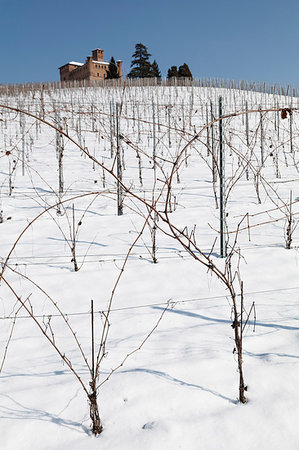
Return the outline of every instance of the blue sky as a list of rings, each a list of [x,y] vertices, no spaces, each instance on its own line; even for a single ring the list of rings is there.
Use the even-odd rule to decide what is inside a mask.
[[[143,43],[158,63],[163,76],[171,65],[188,64],[194,76],[264,81],[299,86],[299,0],[212,0],[160,0],[140,1],[134,0],[114,1],[76,0],[0,0],[0,83],[17,83],[33,81],[53,81],[59,79],[58,67],[72,60],[84,62],[87,55],[91,54],[91,49],[104,48],[104,59],[109,61],[111,56],[123,60],[125,73],[129,72],[132,54],[136,43]]]

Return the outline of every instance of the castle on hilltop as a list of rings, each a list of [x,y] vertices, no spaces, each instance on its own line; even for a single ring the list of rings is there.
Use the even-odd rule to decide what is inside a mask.
[[[60,75],[60,81],[87,80],[91,81],[94,80],[102,80],[106,78],[106,74],[109,66],[109,62],[104,62],[103,59],[104,51],[99,49],[92,50],[92,56],[88,56],[85,63],[81,63],[72,61],[59,67]],[[121,79],[122,76],[122,61],[118,60],[116,64],[117,64],[117,71]]]

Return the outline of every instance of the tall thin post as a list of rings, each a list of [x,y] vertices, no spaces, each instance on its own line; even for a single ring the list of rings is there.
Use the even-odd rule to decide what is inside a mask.
[[[81,117],[81,109],[79,106],[78,119],[78,135],[79,145],[82,146],[82,134]]]
[[[223,133],[223,124],[221,119],[222,115],[222,97],[219,97],[219,119],[220,117],[219,124],[219,164],[220,186],[220,255],[222,258],[226,257],[225,229],[225,165],[224,156]]]
[[[207,156],[209,156],[211,150],[210,149],[210,139],[209,132],[209,128],[208,126],[206,131],[207,133],[206,138],[207,136]],[[210,123],[209,122],[209,117],[208,106],[206,103],[206,124]]]
[[[248,149],[249,147],[249,126],[248,109],[248,102],[246,101],[246,129],[246,142]]]
[[[185,115],[184,111],[185,111],[184,105],[184,101],[182,101],[182,106],[181,104],[182,108],[182,126],[183,124],[182,128],[184,132],[185,130]]]
[[[290,128],[290,152],[293,153],[293,125],[292,127],[293,123],[292,109],[292,105],[291,103],[289,116],[290,120],[289,124]]]
[[[191,130],[192,126],[192,113],[194,100],[193,89],[193,84],[191,88],[190,103],[189,120],[189,127]]]
[[[153,125],[153,167],[155,171],[156,159],[156,126],[155,121],[156,123],[155,116],[155,106],[153,101],[152,105],[152,109]]]
[[[74,268],[75,272],[79,271],[79,268],[77,263],[76,254],[76,232],[75,219],[75,215],[74,204],[72,204],[72,235],[71,237],[72,241],[72,245],[71,249],[72,253],[72,259],[74,266]]]
[[[279,105],[277,101],[277,137],[279,141],[280,137],[280,126],[279,128],[280,120],[280,116]]]
[[[260,111],[260,139],[261,157],[261,166],[265,165],[264,164],[264,138],[263,121],[263,117],[261,109],[261,106],[259,107]]]
[[[22,176],[26,175],[25,174],[25,118],[24,114],[21,114],[21,123],[22,141]]]
[[[95,130],[95,124],[94,111],[94,107],[92,103],[91,108],[91,114],[92,128],[92,132],[96,131]]]
[[[248,103],[246,100],[246,142],[248,150],[247,153],[249,158],[250,158],[249,149],[249,125],[248,108]],[[246,168],[246,179],[249,180],[249,161],[247,161]]]
[[[113,158],[113,152],[114,154],[113,145],[113,127],[113,106],[111,101],[110,104],[110,137],[110,141],[111,145],[110,154],[111,158]]]
[[[213,183],[216,183],[217,179],[216,161],[215,157],[216,158],[214,142],[214,126],[212,123],[211,128],[211,148],[212,166],[212,171]],[[212,100],[210,103],[211,121],[215,120],[214,119],[213,108]]]
[[[138,134],[138,141],[139,143],[141,138],[140,129],[140,117],[139,104],[137,104],[137,118]]]
[[[155,202],[156,176],[156,126],[155,109],[155,105],[153,101],[152,105],[153,123],[153,179],[152,200],[152,206],[154,206]],[[156,227],[157,218],[157,214],[154,210],[153,215],[153,226],[151,231],[152,239],[152,254],[153,262],[157,264],[156,251],[156,233],[157,225]]]
[[[58,155],[59,175],[59,194],[63,193],[64,188],[63,177],[63,154],[62,137],[61,133],[57,131],[57,139]],[[58,109],[57,112],[57,126],[59,130],[61,127],[60,115],[60,111]]]
[[[170,113],[171,115],[171,105],[169,104],[167,108],[168,114],[168,144],[170,149],[171,147],[171,132],[170,128],[171,120]]]
[[[12,172],[11,163],[9,159],[9,196],[13,195],[12,194],[13,187],[12,184]]]
[[[120,118],[119,116],[120,112],[120,107],[119,103],[116,103],[116,137],[117,165],[117,179],[118,177],[117,186],[117,212],[118,216],[123,215],[123,209],[122,188],[121,184],[122,178],[122,166],[121,162],[120,145],[120,140],[119,136],[120,130],[119,131],[120,126],[119,122]]]

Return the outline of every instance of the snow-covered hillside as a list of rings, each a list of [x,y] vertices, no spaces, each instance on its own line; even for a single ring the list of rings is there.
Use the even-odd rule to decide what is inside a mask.
[[[299,271],[298,264],[299,138],[298,99],[231,89],[166,86],[25,90],[19,97],[4,95],[0,96],[0,247],[1,267],[0,298],[0,441],[2,450],[114,449],[123,450],[297,449],[299,434],[297,427],[298,407]],[[92,435],[88,397],[92,392],[91,379],[99,367],[97,382],[98,404],[103,430],[97,437]],[[243,361],[246,403],[239,403],[239,367]],[[226,257],[221,257],[220,243],[221,215],[222,211]],[[223,119],[219,120],[220,105]]]

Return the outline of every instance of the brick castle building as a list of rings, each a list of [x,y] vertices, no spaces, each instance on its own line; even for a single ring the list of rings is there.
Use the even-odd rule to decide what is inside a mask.
[[[106,73],[109,67],[109,63],[103,61],[103,57],[104,51],[99,49],[92,50],[92,56],[88,56],[85,63],[81,63],[72,61],[64,65],[59,68],[60,74],[60,81],[87,80],[101,80],[106,78]],[[118,60],[116,64],[117,64],[117,70],[121,79],[122,76],[122,61]]]

